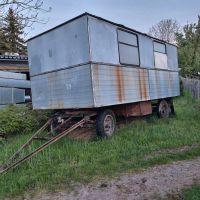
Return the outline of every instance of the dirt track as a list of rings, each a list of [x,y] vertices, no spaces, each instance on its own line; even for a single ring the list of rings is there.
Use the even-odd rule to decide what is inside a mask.
[[[49,193],[41,194],[35,197],[34,200],[48,200],[52,199],[57,200],[95,200],[124,200],[128,199],[133,200],[155,199],[166,198],[170,195],[179,193],[184,188],[191,185],[195,182],[200,182],[200,157],[193,160],[173,162],[172,164],[156,166],[157,167],[150,168],[142,172],[123,175],[116,179],[111,181],[105,181],[101,182],[96,185],[93,184],[84,186],[84,185],[76,187],[75,191],[68,193],[67,192]]]

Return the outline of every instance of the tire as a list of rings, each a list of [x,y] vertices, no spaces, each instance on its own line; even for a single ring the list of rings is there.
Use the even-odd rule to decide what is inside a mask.
[[[116,120],[115,115],[113,111],[109,109],[107,109],[102,111],[97,115],[96,124],[96,129],[97,135],[101,136],[102,137],[108,137],[112,136],[115,131],[116,127]]]
[[[160,100],[157,105],[157,113],[160,118],[168,118],[172,112],[172,108],[169,102],[170,101],[168,101],[164,99],[162,100]]]

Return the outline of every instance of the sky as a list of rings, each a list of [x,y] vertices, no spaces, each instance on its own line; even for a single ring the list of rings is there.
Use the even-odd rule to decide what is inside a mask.
[[[44,7],[48,9],[50,7],[52,8],[51,12],[45,13],[40,13],[39,17],[47,22],[46,24],[39,24],[37,23],[33,24],[32,28],[29,32],[27,38],[31,37],[47,30],[59,24],[64,22],[85,12],[89,12],[90,13],[112,21],[146,33],[148,32],[150,27],[158,22],[163,19],[174,19],[178,21],[182,26],[188,23],[192,23],[197,21],[197,16],[200,15],[200,0],[44,0]]]

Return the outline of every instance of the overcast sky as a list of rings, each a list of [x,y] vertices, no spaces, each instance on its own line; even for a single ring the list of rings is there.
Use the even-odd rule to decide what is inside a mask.
[[[193,22],[197,22],[197,16],[200,15],[200,0],[44,0],[45,3],[45,7],[52,7],[52,11],[48,13],[43,13],[39,16],[48,20],[47,24],[33,24],[33,30],[29,33],[28,37],[36,35],[76,16],[86,12],[108,19],[114,22],[119,23],[137,30],[143,32],[148,32],[149,28],[161,20],[169,18],[175,19],[182,25]]]

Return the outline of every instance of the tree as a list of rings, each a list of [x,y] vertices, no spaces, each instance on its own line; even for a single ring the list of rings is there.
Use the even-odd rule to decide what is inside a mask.
[[[177,44],[179,48],[178,52],[179,56],[179,65],[181,69],[181,72],[182,76],[195,77],[199,76],[198,75],[198,72],[200,72],[200,16],[198,16],[198,23],[188,24],[183,27],[183,32],[177,34]]]
[[[176,42],[176,33],[179,32],[180,32],[180,26],[176,20],[170,19],[166,19],[162,20],[158,23],[157,24],[152,26],[149,31],[149,34],[154,37],[165,41],[171,43],[175,44]]]
[[[10,8],[12,8],[18,16],[23,24],[24,25],[25,25],[30,27],[33,23],[38,22],[43,22],[45,21],[39,18],[39,13],[42,12],[48,12],[52,9],[50,8],[46,9],[45,7],[44,9],[44,4],[43,0],[0,0],[0,17],[3,21],[6,15],[6,11]]]
[[[2,28],[2,24],[0,24],[0,54],[4,54],[7,50],[8,52],[8,47],[9,49],[7,42],[6,41],[6,37],[4,32]]]
[[[16,14],[12,8],[9,8],[8,12],[3,23],[3,27],[2,28],[3,32],[5,35],[5,39],[8,46],[8,48],[7,50],[12,53],[26,54],[26,51],[25,42],[23,38],[24,30],[23,32],[24,27],[22,24],[22,22],[18,15],[19,14]]]

